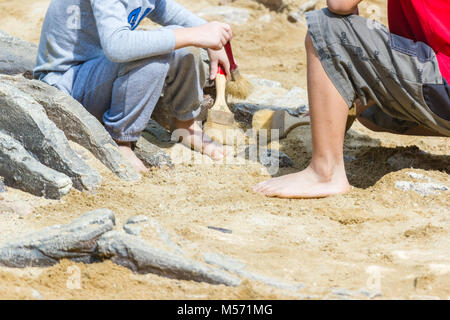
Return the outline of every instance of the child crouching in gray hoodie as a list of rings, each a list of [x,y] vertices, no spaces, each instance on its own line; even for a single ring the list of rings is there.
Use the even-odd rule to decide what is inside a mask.
[[[119,146],[121,152],[139,172],[148,171],[132,151],[132,147],[146,127],[157,102],[170,110],[174,117],[173,129],[187,129],[182,142],[216,159],[221,159],[225,152],[223,147],[202,134],[202,128],[193,120],[198,116],[203,96],[203,88],[208,80],[198,58],[188,47],[206,48],[208,52],[211,66],[209,80],[215,79],[218,64],[222,65],[229,77],[229,62],[223,47],[233,37],[229,25],[218,22],[208,23],[172,0],[53,0],[49,6],[43,26],[34,77],[60,89],[74,97],[92,114],[100,120]],[[150,31],[136,30],[144,18],[148,18],[164,27]]]

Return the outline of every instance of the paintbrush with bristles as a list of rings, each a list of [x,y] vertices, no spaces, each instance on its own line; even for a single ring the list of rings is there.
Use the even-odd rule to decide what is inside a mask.
[[[225,50],[229,60],[230,64],[231,80],[227,82],[226,90],[228,94],[239,99],[246,99],[250,95],[253,90],[253,86],[251,82],[240,74],[238,67],[235,61],[230,41],[225,46]]]

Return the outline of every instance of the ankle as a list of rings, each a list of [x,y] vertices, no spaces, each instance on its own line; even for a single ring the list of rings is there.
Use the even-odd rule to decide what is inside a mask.
[[[318,176],[322,182],[330,182],[338,176],[345,175],[345,168],[343,159],[341,160],[321,158],[317,159],[318,158],[314,158],[311,162],[310,167],[314,172]]]

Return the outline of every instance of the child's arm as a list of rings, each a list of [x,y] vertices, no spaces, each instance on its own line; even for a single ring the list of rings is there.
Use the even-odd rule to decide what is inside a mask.
[[[163,26],[174,25],[185,27],[194,27],[202,25],[207,23],[206,21],[191,12],[173,0],[159,0],[155,2],[155,9],[149,14],[148,18],[157,23]]]
[[[329,10],[336,14],[341,15],[357,14],[358,12],[358,4],[363,0],[327,0],[327,5]]]
[[[158,0],[155,9],[149,16],[151,20],[162,25],[176,25],[186,27],[174,30],[176,40],[175,49],[190,46],[194,46],[208,49],[211,62],[210,79],[215,79],[217,71],[217,65],[221,64],[228,78],[230,77],[229,64],[228,57],[222,48],[227,42],[231,40],[232,34],[230,26],[226,24],[218,22],[208,23],[173,0]]]
[[[143,59],[172,52],[175,48],[179,48],[191,45],[206,48],[216,49],[222,47],[224,42],[231,39],[231,30],[228,25],[219,23],[208,24],[197,27],[179,30],[187,30],[181,38],[177,36],[174,30],[170,29],[163,29],[151,31],[144,31],[136,30],[132,31],[128,23],[128,15],[126,9],[120,1],[100,0],[90,0],[98,31],[102,47],[105,54],[111,61],[121,63]],[[157,2],[165,3],[167,0],[161,0]],[[204,31],[208,28],[208,32]]]

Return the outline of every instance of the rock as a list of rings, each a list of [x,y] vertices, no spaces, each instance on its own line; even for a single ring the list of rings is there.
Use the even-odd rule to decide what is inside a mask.
[[[147,226],[148,224],[149,219],[147,216],[143,215],[139,215],[131,218],[126,222],[123,228],[125,232],[131,235],[138,236],[139,236],[142,231],[143,227]]]
[[[306,102],[307,100],[307,91],[298,87],[294,87],[289,90],[283,88],[279,82],[266,79],[253,78],[251,81],[255,88],[247,99],[238,99],[230,96],[228,103],[231,109],[235,114],[235,120],[249,124],[251,124],[253,115],[258,111],[266,109],[275,110],[287,110],[291,115],[296,116],[309,112],[309,108]]]
[[[146,126],[145,132],[149,133],[159,141],[162,142],[171,142],[171,133],[155,121],[154,120],[150,120],[147,127]]]
[[[426,156],[425,152],[421,150],[416,150],[410,151],[408,150],[407,152],[397,153],[389,157],[386,161],[393,169],[400,170],[406,168],[417,168],[423,160],[422,156]]]
[[[407,191],[414,190],[414,184],[413,182],[405,181],[396,181],[395,183],[395,187],[403,191]]]
[[[365,290],[364,289],[359,291],[358,292],[358,293],[367,297],[371,299],[375,298],[376,297],[382,297],[382,293],[381,292],[377,292]]]
[[[424,196],[429,195],[439,194],[441,190],[442,191],[447,191],[450,189],[449,188],[443,185],[441,185],[437,183],[430,182],[426,183],[417,183],[406,181],[399,181],[395,182],[395,187],[403,191],[414,191]]]
[[[272,18],[270,14],[265,14],[267,15],[264,15],[259,18],[258,19],[259,22],[267,24],[271,22]]]
[[[278,88],[282,89],[282,85],[280,82],[268,79],[258,78],[255,78],[251,79],[252,84],[258,87],[277,88]]]
[[[117,145],[98,120],[93,116],[79,103],[74,99],[68,95],[54,87],[50,86],[43,82],[35,80],[28,80],[21,77],[0,77],[1,80],[8,81],[20,90],[28,94],[45,109],[48,117],[61,130],[65,133],[66,137],[87,149],[108,168],[121,179],[135,181],[140,179],[140,176],[127,161],[123,158],[118,149]]]
[[[17,140],[24,146],[27,151],[31,153],[45,165],[68,176],[72,179],[74,187],[81,190],[85,189],[90,190],[97,186],[101,180],[101,176],[91,168],[72,150],[66,137],[62,131],[56,127],[54,123],[48,119],[43,107],[39,104],[29,95],[16,88],[6,81],[0,79],[0,104],[1,108],[0,117],[0,126],[2,130]]]
[[[228,6],[212,6],[203,9],[196,14],[201,17],[220,17],[222,21],[228,23],[237,25],[241,25],[247,23],[250,15],[248,10],[246,9]]]
[[[27,73],[30,77],[36,61],[37,53],[37,46],[33,44],[11,36],[0,30],[0,74],[6,74],[11,75]]]
[[[246,124],[251,126],[253,116],[257,111],[269,109],[272,110],[286,110],[285,108],[276,107],[270,106],[259,105],[248,103],[236,103],[231,106],[232,111],[235,115],[235,120]],[[291,115],[297,117],[303,115],[309,111],[308,105],[303,105],[295,109],[287,109],[287,112]]]
[[[32,298],[38,300],[42,300],[43,298],[39,291],[38,291],[34,289],[32,289],[32,293],[31,294]]]
[[[294,167],[295,165],[294,161],[291,160],[288,155],[281,151],[264,148],[260,146],[258,151],[257,145],[251,145],[246,147],[244,151],[238,154],[238,156],[243,157],[248,160],[252,161],[256,161],[269,168],[273,168],[277,169],[279,168]]]
[[[295,284],[287,283],[261,275],[250,272],[245,270],[247,266],[246,264],[240,261],[230,257],[224,255],[213,253],[204,253],[203,257],[206,263],[217,266],[225,270],[236,274],[242,277],[252,280],[258,281],[266,284],[273,287],[281,289],[286,290],[296,291],[305,287],[303,284]]]
[[[232,230],[218,227],[210,226],[208,226],[208,230],[209,229],[223,233],[228,234],[232,234],[233,232]]]
[[[213,253],[205,253],[204,252],[203,257],[206,263],[213,265],[219,266],[225,270],[235,273],[240,273],[246,269],[247,265],[244,263],[238,260],[221,254]]]
[[[275,10],[279,11],[285,7],[284,1],[282,0],[254,0],[259,3],[260,3],[273,10]]]
[[[106,234],[101,237],[98,242],[98,249],[104,258],[109,258],[116,264],[121,265],[139,273],[152,273],[170,278],[185,280],[190,280],[215,284],[223,284],[229,286],[236,286],[240,284],[240,280],[224,272],[207,267],[197,262],[188,260],[182,256],[176,255],[163,250],[151,247],[147,242],[137,237],[130,235],[113,231]]]
[[[160,249],[167,250],[180,255],[184,254],[183,250],[180,246],[173,242],[170,233],[164,229],[162,225],[156,220],[148,217],[144,215],[139,215],[129,219],[126,223],[123,228],[126,233],[136,236],[140,236],[145,231],[146,235],[150,235],[151,238],[146,237],[145,241],[151,245]]]
[[[15,240],[10,241],[0,246],[0,265],[8,267],[24,268],[27,267],[41,267],[52,266],[62,259],[69,259],[76,262],[90,263],[98,261],[97,248],[97,240],[105,233],[112,230],[115,224],[115,218],[112,211],[105,209],[100,209],[86,214],[67,225],[49,227]]]
[[[44,196],[51,199],[59,199],[68,193],[72,187],[72,182],[70,178],[63,174],[45,166],[38,161],[15,140],[9,136],[0,131],[0,176],[3,176],[9,186],[20,189],[38,196]],[[0,182],[0,193],[2,189],[3,182]]]
[[[305,13],[309,11],[314,10],[317,5],[319,1],[320,0],[310,0],[303,4],[302,5],[297,11],[290,12],[288,16],[289,21],[294,23],[300,21],[303,17]]]
[[[358,159],[355,156],[351,155],[344,155],[344,162],[346,163],[350,163]]]
[[[418,180],[424,180],[431,181],[431,178],[426,176],[425,175],[413,172],[407,172],[407,175],[412,178]]]
[[[0,193],[8,192],[7,191],[7,189],[2,178],[0,176]],[[0,153],[0,158],[2,157]],[[0,136],[1,138],[1,134],[0,132]]]
[[[346,297],[350,297],[355,295],[355,292],[351,291],[351,290],[339,288],[336,288],[332,290],[332,294],[337,296]]]
[[[167,167],[172,168],[173,164],[170,157],[167,153],[157,146],[145,139],[145,137],[141,137],[138,141],[136,147],[134,151],[138,158],[144,162],[147,165],[151,167],[159,167],[157,168]]]
[[[21,201],[16,201],[8,197],[6,200],[4,197],[0,196],[0,215],[3,214],[7,214],[11,216],[11,217],[15,217],[19,219],[22,219],[27,216],[31,214],[34,210],[33,206],[29,203],[28,203]]]

